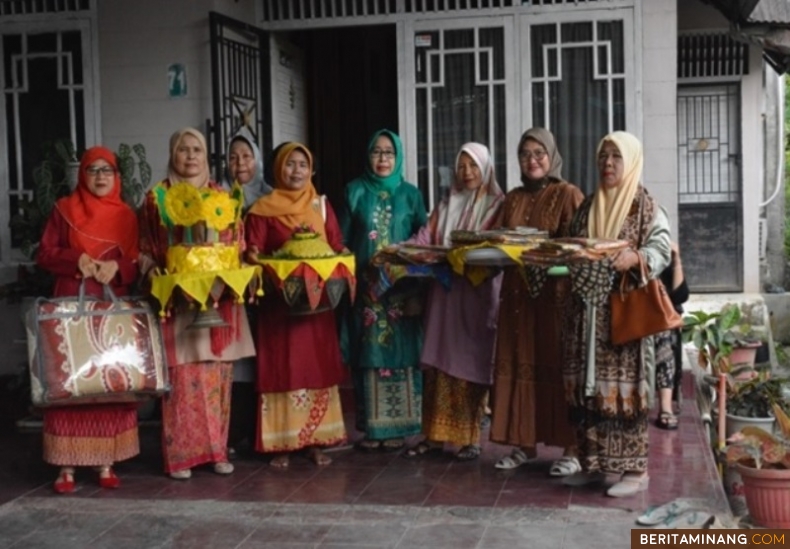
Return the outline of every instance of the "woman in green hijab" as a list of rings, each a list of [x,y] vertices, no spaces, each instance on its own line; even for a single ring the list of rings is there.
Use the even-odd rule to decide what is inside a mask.
[[[365,275],[371,259],[382,248],[409,239],[428,221],[422,195],[415,185],[405,182],[402,175],[404,152],[400,138],[393,131],[381,130],[374,134],[368,146],[365,173],[346,185],[344,207],[339,217],[346,245],[356,255],[358,283],[357,296],[342,342],[345,361],[351,366],[355,388],[357,412],[357,428],[367,434],[359,447],[368,450],[398,450],[404,446],[404,437],[421,433],[421,400],[422,386],[419,359],[422,342],[422,328],[420,316],[410,316],[409,297],[415,289],[402,281],[378,299],[371,295]]]

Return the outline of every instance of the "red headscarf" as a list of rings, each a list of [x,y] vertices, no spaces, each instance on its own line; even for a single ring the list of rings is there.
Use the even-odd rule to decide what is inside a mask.
[[[72,194],[57,201],[56,207],[69,225],[69,243],[71,247],[83,251],[93,258],[98,259],[109,250],[116,246],[121,249],[123,257],[136,259],[139,253],[138,242],[138,224],[135,212],[121,199],[121,183],[115,155],[111,150],[99,146],[88,149],[83,155],[80,164],[77,188]],[[88,188],[86,169],[99,159],[104,160],[115,169],[113,189],[104,197],[95,196]]]

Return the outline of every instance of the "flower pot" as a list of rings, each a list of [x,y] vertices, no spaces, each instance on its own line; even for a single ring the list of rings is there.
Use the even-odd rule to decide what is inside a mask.
[[[727,439],[747,426],[754,426],[759,428],[770,434],[773,435],[776,421],[773,417],[760,418],[739,416],[728,413],[726,415],[727,420],[726,425],[726,433]]]
[[[732,366],[745,364],[750,366],[754,366],[756,357],[757,350],[762,344],[758,342],[744,345],[744,346],[735,347],[730,354],[729,361]]]
[[[790,470],[784,469],[758,469],[737,464],[737,470],[743,479],[745,496],[750,515],[756,524],[769,528],[790,529]]]

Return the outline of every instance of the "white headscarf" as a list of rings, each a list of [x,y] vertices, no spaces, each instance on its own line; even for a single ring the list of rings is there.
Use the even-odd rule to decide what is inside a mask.
[[[497,182],[494,171],[493,160],[487,147],[479,143],[471,142],[463,145],[458,153],[455,164],[456,172],[455,180],[448,197],[443,200],[438,207],[438,218],[434,242],[447,246],[451,244],[450,235],[453,230],[484,230],[489,228],[496,218],[501,204],[504,199],[504,194]],[[479,189],[470,190],[465,188],[458,175],[458,165],[463,153],[468,154],[481,171],[483,183]]]
[[[623,131],[616,131],[605,136],[600,142],[596,151],[596,160],[606,142],[611,142],[617,147],[622,157],[624,166],[622,181],[615,187],[607,188],[599,181],[591,206],[588,222],[588,232],[590,237],[597,238],[618,238],[624,222],[628,214],[641,181],[643,165],[643,152],[641,143],[638,138],[631,134]]]

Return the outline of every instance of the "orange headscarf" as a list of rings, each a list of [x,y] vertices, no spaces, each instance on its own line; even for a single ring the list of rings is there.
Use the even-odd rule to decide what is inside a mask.
[[[98,259],[109,250],[116,246],[121,249],[123,257],[136,259],[139,253],[138,244],[138,222],[134,211],[121,199],[121,183],[115,155],[111,150],[98,146],[89,149],[83,154],[80,164],[77,188],[72,194],[57,201],[55,206],[69,225],[69,233],[68,237],[70,246],[86,253],[94,259]],[[115,171],[112,190],[104,197],[95,196],[88,188],[86,169],[99,159],[105,160]]]
[[[276,217],[289,228],[294,229],[303,224],[310,226],[326,240],[321,198],[318,194],[309,175],[307,182],[301,190],[288,190],[284,183],[284,171],[286,162],[293,151],[298,150],[304,153],[308,161],[308,169],[312,175],[313,163],[312,155],[305,145],[295,142],[290,142],[281,146],[273,162],[274,190],[269,194],[258,199],[250,209],[249,214],[265,217]]]

